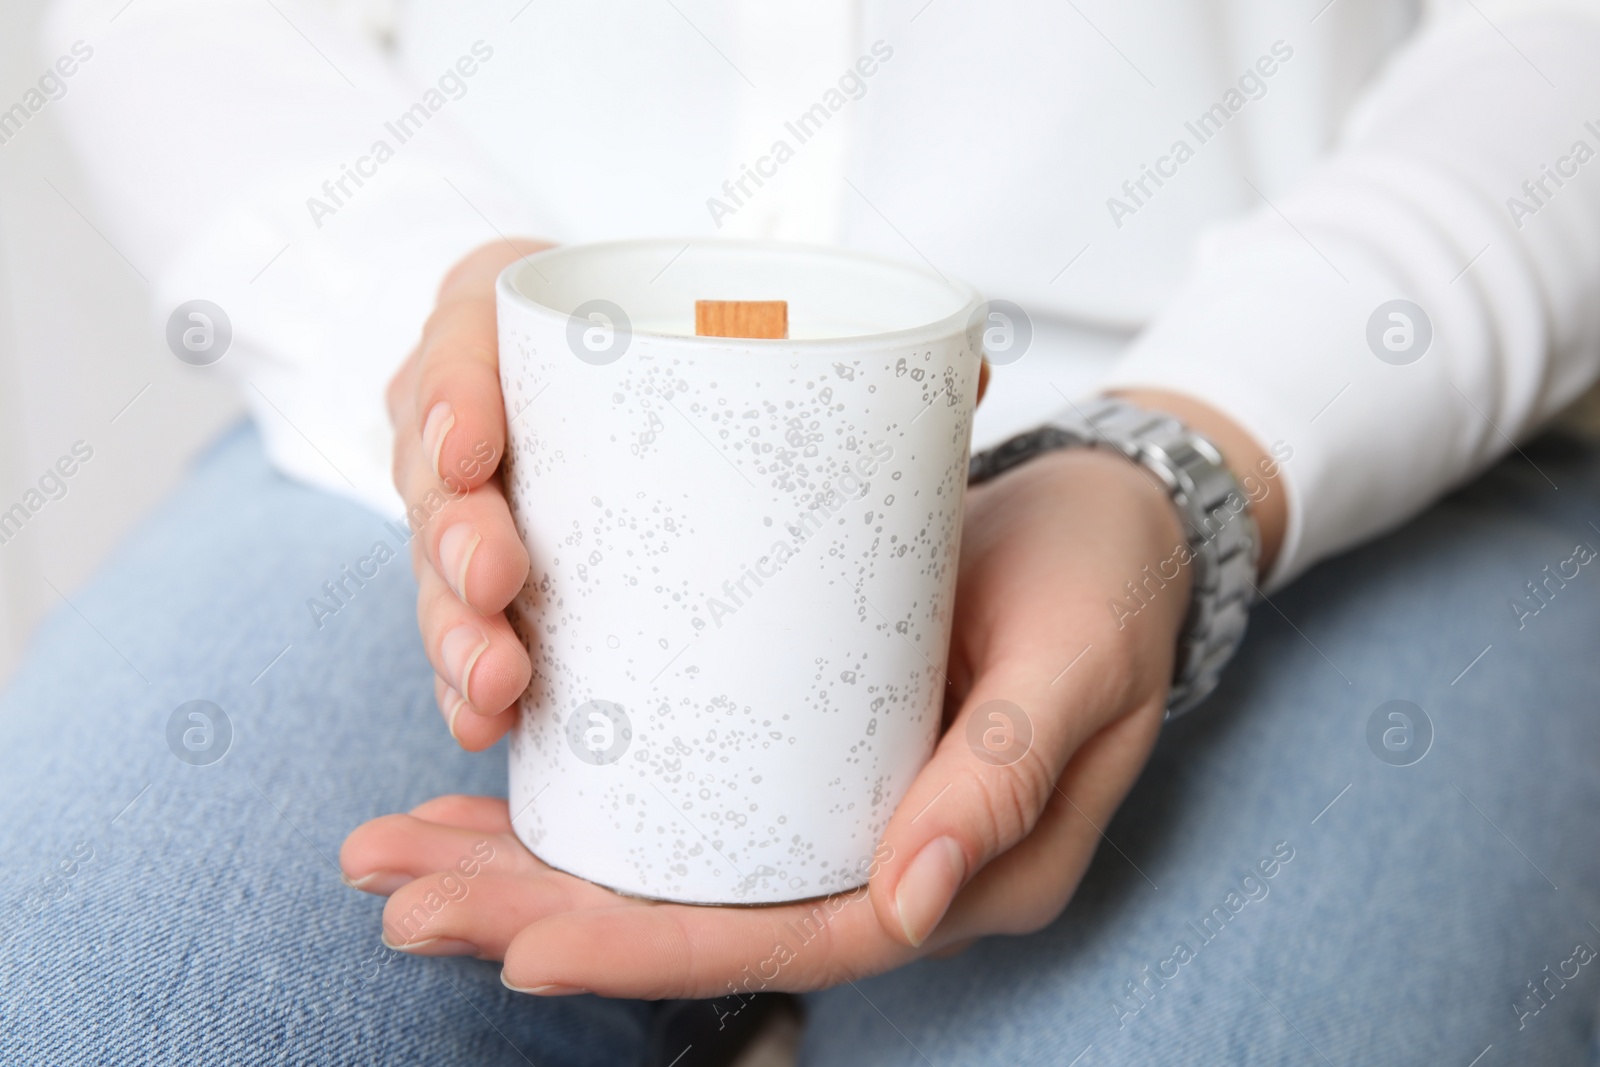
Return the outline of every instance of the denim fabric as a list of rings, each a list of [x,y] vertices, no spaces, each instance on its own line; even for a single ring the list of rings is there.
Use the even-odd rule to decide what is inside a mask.
[[[1489,1065],[1581,1062],[1591,1050],[1600,958],[1574,962],[1600,945],[1599,559],[1534,600],[1523,584],[1559,571],[1579,541],[1600,547],[1600,455],[1549,442],[1507,462],[1396,535],[1320,568],[1255,612],[1248,645],[1216,696],[1166,733],[1064,918],[1038,936],[985,940],[965,954],[808,997],[805,1063],[1188,1063],[1447,1063]],[[342,839],[360,821],[448,792],[504,793],[504,750],[464,755],[447,738],[413,620],[415,588],[397,531],[361,508],[288,482],[268,469],[253,431],[228,436],[93,583],[52,616],[0,705],[1,1063],[394,1063],[607,1065],[671,1061],[659,1046],[673,1015],[710,1006],[522,997],[502,988],[495,964],[405,957],[379,945],[380,901],[344,887],[334,862]],[[1431,748],[1409,767],[1382,762],[1368,739],[1368,719],[1389,700],[1415,701],[1433,724]],[[221,730],[168,742],[173,710],[199,699],[223,708],[233,733],[220,760]],[[343,581],[345,606],[317,620],[305,602]]]
[[[1600,987],[1600,957],[1577,963],[1600,942],[1600,557],[1550,581],[1538,615],[1519,615],[1509,601],[1539,606],[1524,583],[1549,580],[1581,543],[1600,548],[1600,455],[1568,442],[1548,439],[1503,463],[1396,534],[1322,566],[1253,611],[1249,641],[1218,691],[1200,709],[1169,727],[1136,788],[1105,831],[1108,838],[1064,917],[1038,936],[988,940],[960,956],[812,996],[804,1063],[913,1064],[1358,1064],[1583,1064],[1589,1054]],[[1368,740],[1368,720],[1391,699],[1417,703],[1432,722],[1431,750],[1408,767],[1382,762]],[[1243,878],[1282,841],[1294,858],[1242,889]],[[1175,959],[1178,941],[1194,951],[1187,964]]]

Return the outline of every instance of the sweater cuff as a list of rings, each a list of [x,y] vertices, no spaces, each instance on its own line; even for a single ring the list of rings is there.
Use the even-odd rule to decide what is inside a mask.
[[[1428,445],[1430,414],[1439,404],[1437,367],[1395,366],[1378,359],[1366,344],[1367,325],[1376,308],[1400,294],[1375,263],[1364,262],[1361,251],[1320,233],[1315,247],[1277,218],[1261,217],[1215,231],[1206,241],[1191,279],[1099,384],[1102,391],[1153,388],[1184,394],[1223,412],[1280,464],[1276,491],[1286,493],[1287,522],[1282,548],[1263,586],[1269,592],[1282,587],[1316,561],[1400,520],[1436,493],[1440,473],[1426,457],[1442,450],[1441,441]]]

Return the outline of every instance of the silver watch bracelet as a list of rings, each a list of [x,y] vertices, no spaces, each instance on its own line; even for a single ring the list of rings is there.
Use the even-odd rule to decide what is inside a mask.
[[[1167,563],[1193,566],[1191,600],[1180,632],[1166,715],[1168,721],[1194,708],[1217,687],[1224,669],[1241,644],[1254,598],[1261,537],[1244,493],[1215,445],[1171,415],[1141,408],[1116,398],[1100,398],[1073,406],[1042,425],[971,457],[968,484],[979,484],[1046,452],[1079,447],[1114,449],[1158,478],[1178,510],[1186,542],[1175,555],[1123,583],[1129,598],[1122,608],[1130,616],[1180,571],[1164,574]],[[1124,618],[1114,600],[1110,610],[1120,626]]]

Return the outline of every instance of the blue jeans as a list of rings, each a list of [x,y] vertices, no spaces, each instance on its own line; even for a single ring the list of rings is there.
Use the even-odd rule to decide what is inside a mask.
[[[1322,566],[1255,612],[1251,637],[1217,694],[1167,731],[1065,915],[1042,934],[985,940],[966,953],[807,997],[803,1061],[818,1064],[1302,1064],[1577,1064],[1593,1054],[1600,943],[1600,562],[1576,562],[1575,544],[1600,545],[1600,452],[1546,439],[1380,542]],[[0,1063],[270,1063],[623,1064],[671,1061],[659,1048],[674,1012],[726,1013],[729,1006],[532,998],[507,992],[490,962],[405,957],[379,945],[380,901],[341,885],[334,857],[359,822],[447,792],[504,793],[504,751],[468,756],[447,738],[413,619],[415,589],[404,550],[354,584],[337,614],[316,620],[305,603],[397,532],[358,507],[283,480],[266,465],[252,431],[228,436],[92,584],[50,618],[0,705],[0,832],[5,923],[0,952]]]

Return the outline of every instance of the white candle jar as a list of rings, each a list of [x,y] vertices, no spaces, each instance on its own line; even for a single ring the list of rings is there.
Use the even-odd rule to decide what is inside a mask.
[[[936,743],[942,712],[971,424],[982,348],[979,294],[928,270],[842,250],[764,243],[638,241],[555,248],[510,266],[498,279],[500,370],[509,427],[505,487],[533,569],[509,613],[535,664],[510,743],[510,808],[518,837],[549,865],[629,894],[690,903],[774,903],[843,891],[864,883],[880,832]],[[759,340],[693,336],[697,300],[787,300],[790,339]]]

